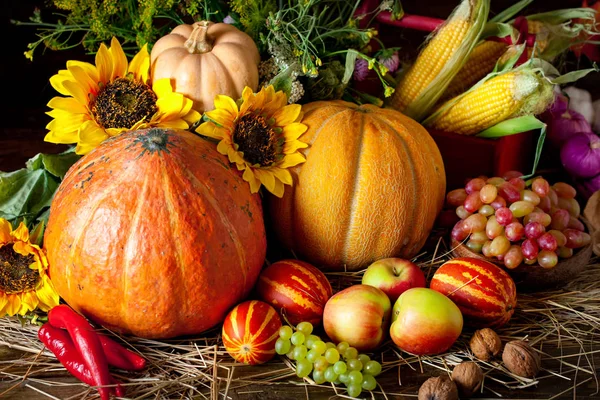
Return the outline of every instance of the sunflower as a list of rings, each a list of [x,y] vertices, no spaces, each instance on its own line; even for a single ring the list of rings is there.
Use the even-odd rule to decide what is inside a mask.
[[[29,233],[27,228],[22,222],[15,231],[9,221],[0,218],[0,316],[5,315],[12,316],[16,314],[24,315],[28,312],[38,308],[44,312],[59,304],[59,298],[46,272],[48,264],[44,251],[34,244],[30,243]]]
[[[47,104],[52,110],[47,113],[54,119],[45,127],[50,130],[45,137],[45,141],[66,144],[77,143],[76,154],[86,154],[105,140],[126,131],[155,127],[187,129],[200,118],[200,114],[192,109],[193,101],[178,93],[173,92],[169,77],[150,83],[150,59],[146,45],[129,63],[117,39],[113,38],[109,49],[102,43],[95,57],[95,66],[89,63],[77,61],[67,61],[67,70],[61,70],[49,80],[51,84],[60,94],[69,97],[55,97]]]
[[[251,193],[256,193],[263,184],[269,192],[279,197],[283,196],[285,184],[292,185],[293,181],[288,168],[303,163],[307,159],[297,150],[309,146],[298,139],[308,128],[300,122],[302,118],[301,106],[297,104],[288,105],[287,97],[283,91],[275,92],[273,86],[269,86],[254,94],[248,86],[242,91],[242,98],[238,103],[228,96],[220,95],[215,97],[214,110],[204,113],[208,120],[196,129],[197,133],[219,140],[217,150],[228,157],[231,162],[236,164],[238,170],[243,171],[243,179],[250,183]]]

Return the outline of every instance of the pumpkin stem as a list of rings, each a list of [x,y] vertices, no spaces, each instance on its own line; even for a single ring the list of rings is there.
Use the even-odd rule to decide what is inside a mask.
[[[185,48],[192,54],[201,54],[209,52],[212,50],[212,45],[207,39],[207,33],[209,25],[209,21],[201,21],[193,23],[193,30],[189,37],[184,44]]]

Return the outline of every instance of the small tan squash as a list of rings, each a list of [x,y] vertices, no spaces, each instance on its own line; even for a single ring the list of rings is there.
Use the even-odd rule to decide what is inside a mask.
[[[208,111],[214,109],[213,101],[216,95],[223,94],[235,99],[240,98],[245,85],[256,91],[258,84],[258,65],[260,58],[256,44],[247,34],[228,24],[200,21],[192,25],[182,24],[173,29],[171,33],[159,39],[154,46],[151,53],[152,76],[154,80],[170,78],[176,92],[181,93],[194,100],[194,109],[200,112]]]

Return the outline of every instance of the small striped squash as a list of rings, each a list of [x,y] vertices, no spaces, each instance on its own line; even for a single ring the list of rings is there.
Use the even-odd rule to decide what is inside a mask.
[[[296,325],[300,322],[306,321],[316,325],[321,323],[325,304],[332,295],[332,287],[325,275],[315,267],[305,262],[298,260],[282,260],[271,265],[260,274],[256,288],[260,298],[281,312],[291,324]]]
[[[517,295],[515,283],[509,275],[499,267],[487,261],[469,257],[453,259],[443,264],[436,272],[431,281],[430,288],[447,296],[459,307],[467,324],[476,327],[500,327],[507,323],[513,315],[517,302]]]
[[[253,365],[265,363],[275,356],[275,344],[279,336],[279,330],[282,325],[280,317],[272,307],[264,302],[254,300],[244,302],[238,305],[226,316],[222,329],[222,339],[227,352],[238,362]]]
[[[294,185],[286,190],[281,200],[271,195],[270,210],[273,227],[283,245],[294,250],[298,256],[320,267],[341,270],[359,270],[377,260],[390,257],[412,258],[421,249],[444,202],[446,182],[443,161],[435,142],[421,125],[397,111],[368,105],[359,106],[343,101],[321,101],[303,105],[303,122],[309,129],[299,138],[310,146],[300,150],[306,157],[306,162],[291,169]]]

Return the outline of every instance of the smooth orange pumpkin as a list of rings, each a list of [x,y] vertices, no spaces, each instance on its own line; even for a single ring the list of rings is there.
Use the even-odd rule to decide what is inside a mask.
[[[270,206],[274,228],[284,245],[296,251],[298,255],[316,265],[322,265],[332,269],[356,270],[367,266],[376,260],[389,257],[412,258],[424,244],[444,201],[445,189],[445,176],[443,162],[438,148],[426,130],[415,121],[394,110],[367,105],[359,106],[344,101],[312,102],[303,107],[304,117],[302,122],[309,128],[299,139],[309,144],[308,149],[301,149],[307,160],[293,169],[294,186],[286,190],[282,199],[271,197]]]
[[[52,203],[44,243],[51,266],[49,272],[53,283],[61,297],[75,309],[99,324],[116,331],[148,338],[165,338],[201,332],[221,322],[231,307],[245,297],[254,286],[265,258],[266,242],[260,197],[252,193],[238,171],[232,169],[225,156],[218,153],[214,145],[187,131],[152,129],[125,133],[107,141],[79,161],[71,168],[61,184]]]
[[[240,98],[244,87],[248,86],[256,91],[258,84],[258,67],[260,56],[256,45],[249,35],[228,24],[203,21],[191,25],[183,24],[173,29],[171,33],[159,39],[155,44],[151,52],[151,70],[153,79],[170,78],[176,92],[181,93],[194,100],[194,109],[200,112],[212,110],[215,96],[221,94],[229,96],[235,99]]]

